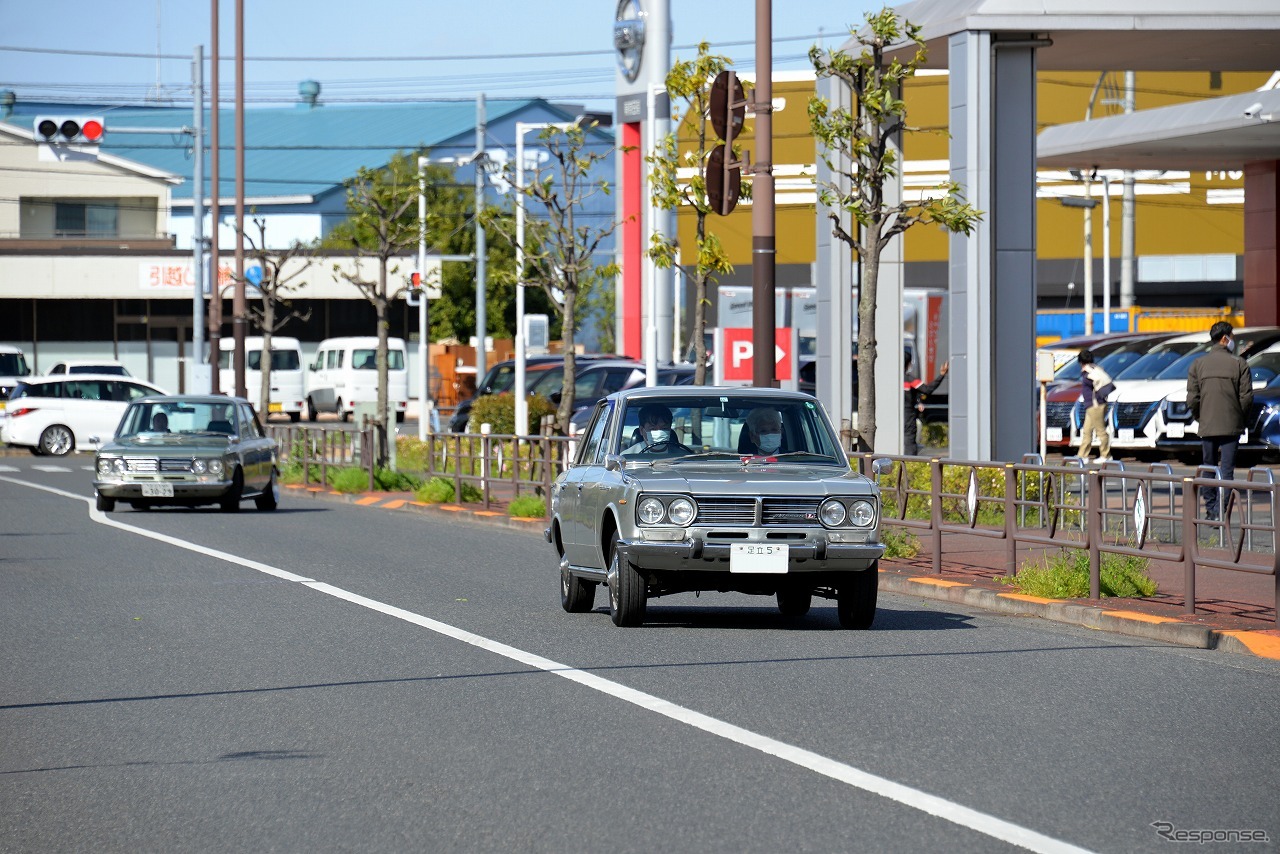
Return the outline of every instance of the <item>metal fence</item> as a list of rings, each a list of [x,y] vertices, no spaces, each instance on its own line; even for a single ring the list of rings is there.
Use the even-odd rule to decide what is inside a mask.
[[[1280,491],[1269,468],[1253,468],[1244,479],[1221,481],[1215,468],[1202,466],[1191,476],[1175,474],[1166,463],[1150,464],[1145,470],[1127,469],[1119,462],[1087,467],[1079,460],[1066,460],[1063,465],[1044,465],[1037,455],[1028,455],[1022,463],[898,457],[879,454],[854,454],[855,464],[870,477],[872,459],[890,459],[895,466],[878,477],[884,505],[882,525],[920,532],[930,542],[933,572],[940,575],[949,542],[959,535],[1003,541],[992,548],[1004,550],[1005,574],[1016,576],[1018,547],[1037,546],[1080,550],[1088,553],[1091,599],[1099,598],[1103,554],[1125,555],[1182,564],[1186,613],[1196,612],[1196,570],[1210,568],[1273,577],[1274,604],[1280,605],[1280,553],[1277,549],[1277,498]],[[1217,492],[1219,516],[1212,519],[1202,507],[1209,492]]]
[[[415,453],[398,452],[396,470],[426,480],[442,477],[453,482],[456,500],[471,500],[489,510],[496,501],[506,503],[522,495],[549,496],[552,482],[564,470],[574,442],[567,437],[551,435],[517,437],[513,435],[454,433],[429,433],[423,443],[413,443]],[[304,483],[328,484],[330,468],[360,468],[368,472],[368,486],[372,491],[376,484],[376,427],[342,430],[313,427],[271,425],[267,431],[279,442],[281,462],[300,465]]]

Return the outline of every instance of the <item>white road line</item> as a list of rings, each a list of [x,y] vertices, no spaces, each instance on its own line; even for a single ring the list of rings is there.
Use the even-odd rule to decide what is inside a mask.
[[[67,467],[49,464],[32,464],[33,469],[46,472],[61,473],[68,473],[72,471],[72,469]]]
[[[4,465],[0,465],[0,472],[20,472],[23,470],[15,466]]]
[[[810,751],[723,721],[601,677],[409,611],[255,561],[112,520],[90,504],[90,517],[96,522],[289,581],[296,581],[310,589],[409,623],[581,685],[840,782],[902,804],[985,835],[1035,852],[1084,852],[1084,849],[911,787],[906,786]],[[51,487],[0,476],[0,480],[90,503],[91,499]]]

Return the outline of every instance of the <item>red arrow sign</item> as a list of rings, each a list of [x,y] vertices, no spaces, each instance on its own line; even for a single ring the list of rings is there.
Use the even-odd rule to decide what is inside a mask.
[[[753,377],[753,339],[754,333],[751,328],[724,328],[722,332],[723,336],[724,379],[732,381],[751,381]],[[792,379],[790,351],[792,337],[790,328],[775,328],[775,376],[779,381]]]

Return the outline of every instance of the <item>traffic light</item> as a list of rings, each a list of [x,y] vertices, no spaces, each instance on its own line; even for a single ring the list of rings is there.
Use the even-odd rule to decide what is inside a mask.
[[[416,292],[421,290],[423,285],[422,280],[422,274],[416,271],[411,273],[410,278],[410,289]]]
[[[733,71],[725,70],[718,74],[712,85],[710,99],[710,117],[714,132],[724,141],[712,150],[706,168],[706,183],[708,198],[714,211],[725,217],[736,207],[741,189],[741,163],[733,158],[733,143],[744,124],[746,103],[743,86]]]
[[[36,141],[55,144],[70,144],[95,145],[101,142],[105,134],[105,125],[103,117],[63,116],[37,116],[34,121]]]

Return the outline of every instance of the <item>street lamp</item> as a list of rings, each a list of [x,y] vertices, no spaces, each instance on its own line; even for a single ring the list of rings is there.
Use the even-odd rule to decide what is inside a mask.
[[[517,436],[528,435],[528,410],[525,389],[527,357],[526,353],[524,283],[525,213],[524,196],[524,136],[527,132],[555,127],[562,128],[572,127],[575,122],[540,122],[534,123],[516,122],[516,165],[515,169],[516,233],[515,259],[516,271],[516,312],[514,394],[515,431]]]
[[[1066,197],[1058,199],[1064,207],[1076,207],[1084,209],[1084,289],[1083,297],[1084,315],[1084,334],[1089,335],[1093,334],[1093,283],[1092,210],[1101,203],[1097,200],[1090,197],[1083,198]],[[1109,206],[1104,206],[1104,243],[1107,249],[1104,265],[1104,316],[1103,320],[1104,332],[1110,333],[1110,317],[1109,232]],[[1109,192],[1108,178],[1103,176],[1104,191]],[[1089,178],[1085,177],[1085,186],[1087,195]]]

